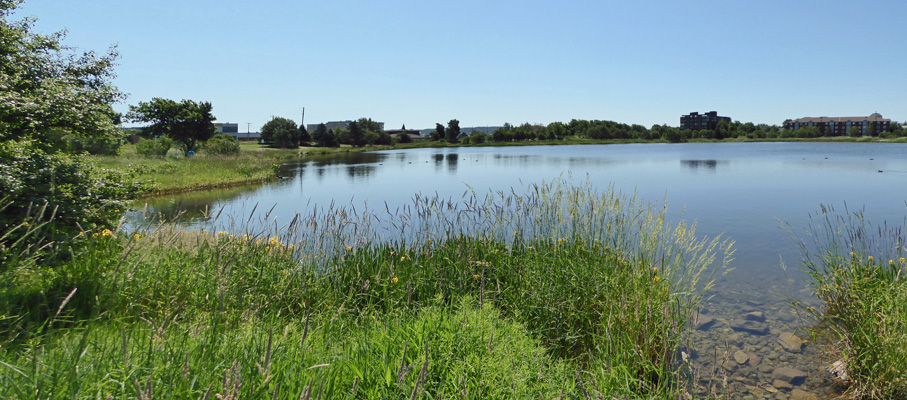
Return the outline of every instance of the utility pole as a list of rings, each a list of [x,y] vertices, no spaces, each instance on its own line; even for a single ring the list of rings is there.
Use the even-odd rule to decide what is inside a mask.
[[[303,107],[302,110],[301,125],[299,126],[304,127],[305,127],[304,120],[305,111],[305,107]]]
[[[247,123],[247,141],[250,137],[250,127],[251,123]]]

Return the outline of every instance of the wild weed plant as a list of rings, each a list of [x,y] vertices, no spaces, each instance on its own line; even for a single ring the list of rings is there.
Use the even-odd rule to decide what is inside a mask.
[[[668,223],[666,209],[636,198],[561,181],[529,186],[524,193],[467,194],[461,202],[416,196],[412,205],[384,213],[334,205],[299,216],[285,225],[250,220],[230,222],[231,230],[211,226],[189,230],[171,224],[86,235],[94,242],[77,260],[56,270],[71,291],[32,299],[47,311],[30,316],[36,306],[9,301],[14,290],[1,291],[4,319],[44,323],[0,325],[0,397],[81,398],[131,397],[140,398],[431,398],[457,396],[471,398],[661,398],[676,397],[690,389],[678,351],[688,340],[689,320],[713,280],[713,274],[724,269],[732,254],[730,241],[696,238],[694,225]],[[47,293],[41,283],[15,289],[21,299],[24,292]]]
[[[907,224],[890,226],[886,223],[874,225],[865,218],[863,211],[839,213],[829,206],[823,206],[811,219],[799,241],[803,269],[811,279],[811,286],[817,297],[825,303],[821,308],[800,306],[814,321],[814,335],[822,344],[831,361],[839,361],[838,375],[849,387],[849,393],[856,398],[891,399],[907,397],[907,277],[907,246],[904,235]]]

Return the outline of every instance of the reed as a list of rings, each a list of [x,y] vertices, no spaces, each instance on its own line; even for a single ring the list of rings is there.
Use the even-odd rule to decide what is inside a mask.
[[[814,338],[820,342],[831,360],[844,367],[837,372],[855,398],[889,399],[907,397],[907,379],[903,373],[907,368],[907,264],[904,232],[907,225],[874,225],[866,219],[862,210],[854,212],[846,209],[841,213],[828,206],[823,206],[811,219],[798,241],[802,256],[801,261],[804,270],[811,279],[810,284],[816,295],[824,304],[820,309],[797,304],[814,322]]]
[[[171,223],[89,236],[93,242],[77,258],[84,261],[59,266],[52,272],[61,276],[55,286],[78,289],[44,303],[49,315],[28,315],[31,309],[6,302],[5,314],[17,320],[44,321],[41,328],[7,325],[0,348],[0,397],[36,393],[46,397],[233,398],[416,398],[462,396],[471,398],[582,397],[585,392],[605,397],[672,398],[688,390],[678,349],[688,340],[689,318],[732,254],[730,241],[696,238],[694,225],[667,222],[666,208],[612,191],[558,181],[481,196],[468,191],[460,201],[415,196],[413,204],[397,210],[374,210],[329,205],[278,226],[268,215],[239,221],[214,215],[208,225],[187,230]],[[45,288],[35,285],[19,289],[39,292]]]

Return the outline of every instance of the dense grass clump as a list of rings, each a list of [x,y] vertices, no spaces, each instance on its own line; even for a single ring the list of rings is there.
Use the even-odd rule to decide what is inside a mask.
[[[248,222],[230,229],[185,230],[168,224],[133,232],[103,232],[85,236],[94,242],[77,261],[43,273],[56,278],[57,294],[48,298],[46,281],[20,279],[0,293],[4,321],[0,321],[0,397],[20,397],[37,393],[39,397],[238,398],[492,398],[675,397],[690,389],[684,375],[685,365],[676,356],[687,337],[688,321],[711,282],[711,274],[723,267],[730,254],[730,243],[695,238],[692,225],[666,226],[665,210],[616,193],[558,182],[531,187],[524,195],[496,193],[481,199],[476,195],[460,203],[417,197],[412,206],[385,215],[351,208],[325,208],[281,226],[250,228]]]
[[[849,387],[855,398],[887,399],[907,397],[907,320],[907,267],[904,226],[873,226],[864,219],[862,212],[838,214],[830,207],[823,207],[805,231],[811,242],[801,241],[804,269],[812,279],[811,286],[824,305],[821,309],[805,308],[815,320],[815,334],[822,342],[832,361],[838,361],[837,374]]]

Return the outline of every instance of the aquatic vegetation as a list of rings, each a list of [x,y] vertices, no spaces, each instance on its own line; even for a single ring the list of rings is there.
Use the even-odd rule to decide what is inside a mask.
[[[811,287],[824,304],[821,309],[803,308],[815,321],[814,334],[822,343],[831,360],[838,362],[837,374],[849,387],[849,392],[856,398],[890,399],[907,397],[907,379],[904,374],[907,368],[907,270],[904,255],[907,251],[904,234],[907,224],[899,226],[880,225],[875,227],[865,219],[862,211],[838,213],[831,207],[823,207],[812,219],[804,234],[807,239],[799,240],[804,270],[811,278]]]
[[[220,397],[428,398],[458,396],[474,398],[583,397],[585,393],[640,398],[675,396],[689,390],[678,349],[688,337],[688,322],[715,276],[731,257],[730,241],[696,238],[694,224],[667,224],[666,209],[610,190],[602,191],[561,181],[527,187],[525,193],[492,193],[483,197],[473,194],[460,202],[416,196],[413,206],[387,213],[338,207],[316,210],[287,223],[249,231],[250,221],[188,230],[169,224],[85,236],[100,243],[83,253],[78,264],[60,266],[61,280],[74,290],[36,299],[50,312],[39,315],[9,300],[12,289],[0,291],[4,318],[0,323],[0,396],[84,397]],[[36,284],[14,290],[40,292],[45,288]],[[74,281],[66,278],[76,268],[83,272]]]

